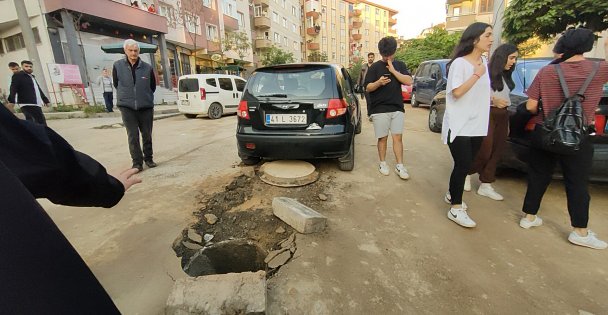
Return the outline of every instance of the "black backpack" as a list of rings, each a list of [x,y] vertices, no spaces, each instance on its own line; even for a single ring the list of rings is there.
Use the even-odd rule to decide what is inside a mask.
[[[595,62],[592,71],[580,89],[576,94],[570,95],[562,70],[559,64],[554,64],[565,98],[560,107],[550,113],[546,118],[541,106],[541,111],[543,114],[543,122],[540,129],[541,131],[540,140],[542,149],[555,153],[566,155],[572,155],[579,151],[581,143],[586,140],[589,134],[589,125],[585,117],[582,104],[585,98],[584,93],[597,72],[599,67],[599,63]]]

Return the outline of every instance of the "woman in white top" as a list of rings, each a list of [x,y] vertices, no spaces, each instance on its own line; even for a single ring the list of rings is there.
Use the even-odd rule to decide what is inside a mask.
[[[483,140],[472,167],[465,181],[464,190],[471,191],[470,175],[478,173],[481,184],[476,192],[480,195],[499,201],[504,200],[503,196],[496,192],[491,184],[495,181],[496,168],[504,150],[509,128],[509,116],[507,108],[511,103],[510,98],[510,92],[515,86],[512,77],[518,55],[517,47],[512,44],[504,44],[496,48],[490,59],[488,68],[490,77],[492,91],[488,134]]]
[[[487,23],[476,22],[467,27],[454,51],[452,60],[448,64],[448,76],[446,92],[446,109],[443,120],[442,129],[442,140],[448,145],[454,161],[454,166],[450,178],[449,190],[444,199],[452,205],[447,214],[449,219],[464,227],[475,227],[476,223],[468,216],[466,204],[462,203],[462,197],[465,179],[472,165],[473,159],[480,147],[483,137],[487,135],[491,94],[490,81],[485,60],[482,55],[490,50],[493,41],[492,34],[492,27]]]

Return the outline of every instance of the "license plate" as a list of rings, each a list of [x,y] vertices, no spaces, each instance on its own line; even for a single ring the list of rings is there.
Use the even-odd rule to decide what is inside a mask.
[[[279,125],[284,124],[307,124],[307,114],[266,114],[265,120],[267,125],[271,125],[275,124]]]
[[[185,106],[189,105],[189,100],[181,100],[181,105],[187,105]]]

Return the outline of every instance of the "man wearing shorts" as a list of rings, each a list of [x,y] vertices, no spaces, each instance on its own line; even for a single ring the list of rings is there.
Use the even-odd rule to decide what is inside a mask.
[[[409,175],[403,163],[403,150],[402,135],[404,124],[404,107],[401,92],[401,84],[411,85],[413,80],[406,66],[403,62],[394,60],[394,56],[397,48],[397,43],[394,37],[385,37],[379,41],[378,48],[382,59],[370,66],[367,72],[364,85],[370,96],[371,104],[370,111],[376,137],[378,140],[377,145],[380,162],[379,167],[380,174],[389,175],[390,171],[385,160],[386,155],[389,130],[392,137],[393,143],[393,149],[397,163],[394,171],[403,179],[408,179]]]

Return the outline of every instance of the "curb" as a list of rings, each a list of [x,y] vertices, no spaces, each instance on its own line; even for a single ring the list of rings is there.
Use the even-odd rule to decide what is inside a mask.
[[[94,129],[106,129],[123,128],[124,126],[125,125],[121,122],[117,122],[119,123],[102,125],[94,127],[92,128]],[[182,115],[180,114],[182,113],[177,112],[175,113],[158,114],[159,116],[155,116],[153,119],[154,121],[173,117]],[[155,115],[157,115],[157,114],[156,112]]]

